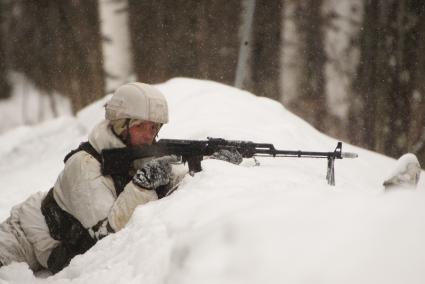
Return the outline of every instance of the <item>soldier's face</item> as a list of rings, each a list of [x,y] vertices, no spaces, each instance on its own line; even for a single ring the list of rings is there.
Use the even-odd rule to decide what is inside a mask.
[[[161,125],[157,123],[149,121],[145,121],[138,124],[134,125],[129,128],[130,136],[130,141],[132,146],[151,145],[153,142],[160,129]]]

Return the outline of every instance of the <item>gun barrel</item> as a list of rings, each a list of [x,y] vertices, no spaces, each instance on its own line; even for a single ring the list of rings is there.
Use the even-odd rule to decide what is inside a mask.
[[[266,145],[263,147],[256,146],[253,155],[256,156],[265,156],[284,157],[288,157],[311,158],[332,158],[336,159],[351,158],[357,158],[359,154],[350,152],[341,152],[341,144],[338,145],[335,151],[331,152],[302,151],[300,150],[276,150],[272,144],[254,144],[257,145]]]
[[[341,155],[342,158],[358,158],[358,154],[357,153],[349,152],[342,152]]]
[[[279,150],[266,150],[260,149],[256,151],[255,156],[262,156],[271,155],[277,157],[288,157],[319,158],[325,158],[332,157],[339,158],[339,155],[334,152],[321,152],[301,151]]]

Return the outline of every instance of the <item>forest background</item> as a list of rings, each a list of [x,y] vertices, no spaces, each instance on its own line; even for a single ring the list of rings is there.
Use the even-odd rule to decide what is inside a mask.
[[[239,87],[255,94],[276,100],[323,132],[347,142],[397,158],[407,152],[415,153],[423,166],[425,162],[425,18],[425,3],[421,0],[178,0],[171,1],[118,0],[0,0],[0,102],[12,99],[16,73],[24,77],[42,93],[53,116],[60,115],[61,110],[59,96],[68,98],[73,113],[105,95],[123,83],[134,80],[150,83],[160,83],[175,77],[187,77],[212,80]],[[26,103],[24,98],[20,113],[15,113],[25,125],[43,121],[45,109]]]

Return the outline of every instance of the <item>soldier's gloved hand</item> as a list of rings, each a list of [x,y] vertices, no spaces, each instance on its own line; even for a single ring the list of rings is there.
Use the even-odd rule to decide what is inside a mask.
[[[172,177],[172,170],[171,163],[179,162],[176,156],[167,156],[155,159],[148,162],[140,169],[139,168],[133,178],[133,182],[137,185],[145,189],[154,190],[160,186],[167,185],[170,181]]]
[[[213,154],[211,157],[212,159],[216,159],[225,161],[238,165],[242,162],[243,158],[241,154],[235,149],[233,148],[229,148],[231,149],[221,149]]]

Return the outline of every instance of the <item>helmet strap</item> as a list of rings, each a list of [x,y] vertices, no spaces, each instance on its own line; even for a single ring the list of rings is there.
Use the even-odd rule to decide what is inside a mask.
[[[124,122],[125,130],[123,131],[119,134],[117,133],[115,128],[110,124],[110,128],[113,134],[127,146],[131,146],[131,135],[129,130],[130,128],[130,120],[128,117]]]
[[[157,142],[158,140],[158,138],[159,132],[163,125],[163,123],[161,123],[158,131],[155,136],[154,141],[153,139],[153,144]]]
[[[129,130],[130,126],[129,127],[130,123],[130,119],[128,117],[125,122],[126,131],[125,132],[126,134],[124,138],[122,139],[125,141],[123,141],[126,146],[131,146],[131,135]]]

